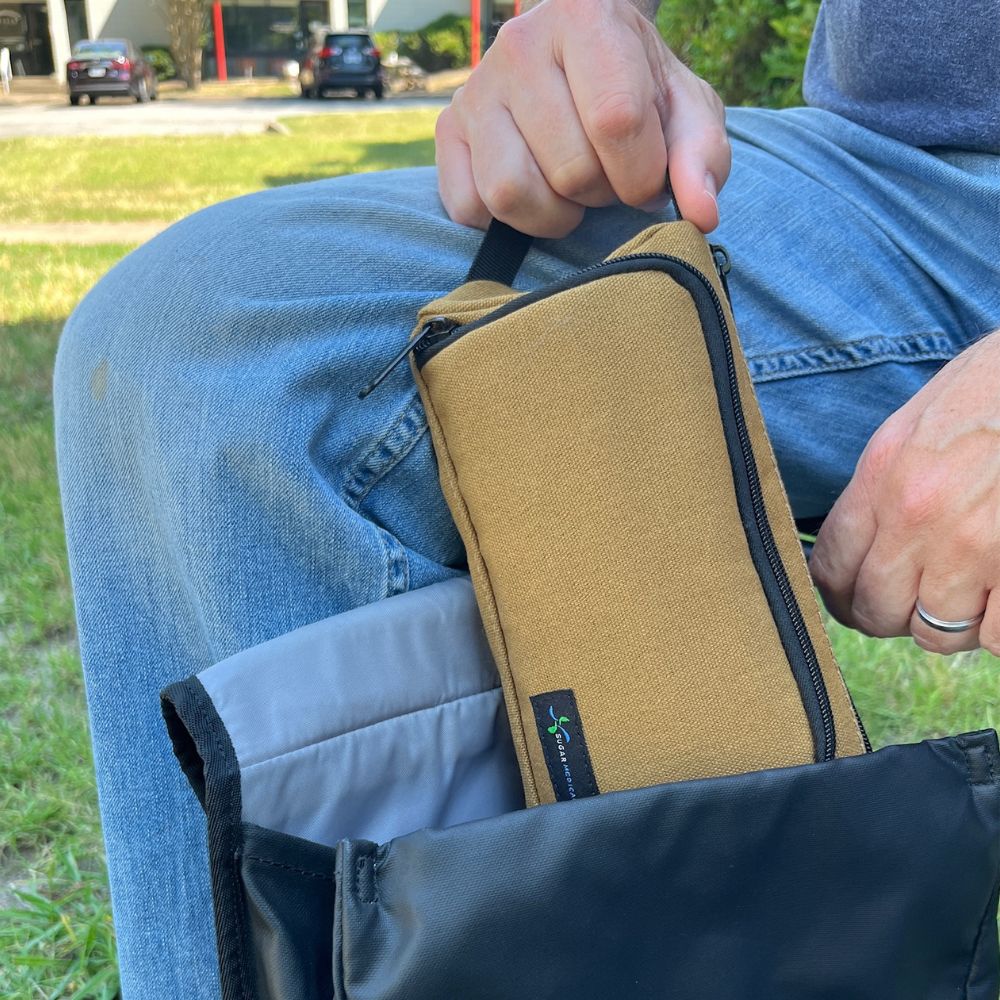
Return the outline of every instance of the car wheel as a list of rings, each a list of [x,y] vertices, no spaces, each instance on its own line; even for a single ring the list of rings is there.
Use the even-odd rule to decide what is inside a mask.
[[[69,97],[69,102],[71,106],[79,106],[81,97],[80,95],[72,94]]]
[[[147,103],[150,98],[148,84],[144,77],[143,79],[140,79],[135,97],[136,103]]]

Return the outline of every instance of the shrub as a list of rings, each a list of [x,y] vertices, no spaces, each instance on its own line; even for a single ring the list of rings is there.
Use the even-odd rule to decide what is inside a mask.
[[[468,65],[471,58],[471,31],[469,18],[447,13],[418,31],[398,34],[398,44],[395,48],[399,55],[409,57],[426,71],[431,72]]]
[[[400,31],[382,31],[373,33],[373,39],[377,48],[378,48],[384,57],[390,53],[398,51],[400,40]]]
[[[154,69],[158,80],[168,80],[176,77],[176,66],[172,54],[168,48],[161,46],[141,46],[144,56]]]
[[[819,8],[819,0],[664,0],[657,19],[661,33],[672,48],[695,72],[714,86],[727,103],[771,107],[784,107],[802,103],[801,80],[813,25]]]

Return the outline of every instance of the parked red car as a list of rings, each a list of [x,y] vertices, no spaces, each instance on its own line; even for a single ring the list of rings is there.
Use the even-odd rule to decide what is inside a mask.
[[[73,47],[71,60],[67,63],[67,77],[70,105],[79,105],[82,96],[87,96],[92,104],[101,96],[129,96],[142,103],[155,99],[158,95],[156,71],[129,40],[115,39],[82,40]]]

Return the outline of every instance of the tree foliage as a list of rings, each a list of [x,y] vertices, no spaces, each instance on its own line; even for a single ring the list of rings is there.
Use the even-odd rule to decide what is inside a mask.
[[[727,104],[784,107],[802,104],[801,80],[812,31],[819,7],[819,0],[663,0],[657,20],[661,33],[673,50],[698,74],[714,86]]]
[[[143,45],[141,49],[146,59],[152,66],[159,81],[174,79],[177,75],[176,63],[169,49],[162,46],[148,45]]]
[[[471,31],[469,18],[447,13],[417,31],[403,32],[394,31],[378,33],[375,41],[383,51],[397,51],[399,55],[408,57],[426,71],[431,72],[468,65],[471,58]]]
[[[775,107],[791,106],[802,102],[801,80],[819,0],[662,0],[656,24],[672,49],[701,76],[715,86],[727,103]],[[470,18],[447,14],[415,32],[380,32],[376,37],[382,51],[397,51],[430,72],[468,64],[470,57]]]

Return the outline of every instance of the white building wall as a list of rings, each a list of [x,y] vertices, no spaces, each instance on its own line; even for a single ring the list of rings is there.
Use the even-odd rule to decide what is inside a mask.
[[[392,30],[413,30],[421,28],[444,14],[469,15],[470,3],[466,0],[369,0],[368,7],[370,23],[375,30],[383,31]]]
[[[169,46],[169,36],[164,6],[156,0],[87,0],[87,14],[90,37],[127,38],[138,46],[149,45]]]
[[[127,38],[137,45],[169,45],[169,34],[163,0],[86,0],[86,11],[89,37]],[[368,0],[369,24],[376,30],[415,30],[448,13],[467,15],[469,11],[469,0]],[[68,43],[63,0],[47,0],[54,59],[58,77],[60,65],[64,75]],[[347,25],[347,0],[329,0],[330,22],[336,28]]]
[[[329,15],[328,22],[333,31],[344,31],[348,29],[349,23],[349,16],[347,0],[329,0]]]
[[[66,64],[70,55],[69,35],[65,8],[63,0],[47,0],[47,12],[55,80],[61,83],[66,82]]]

